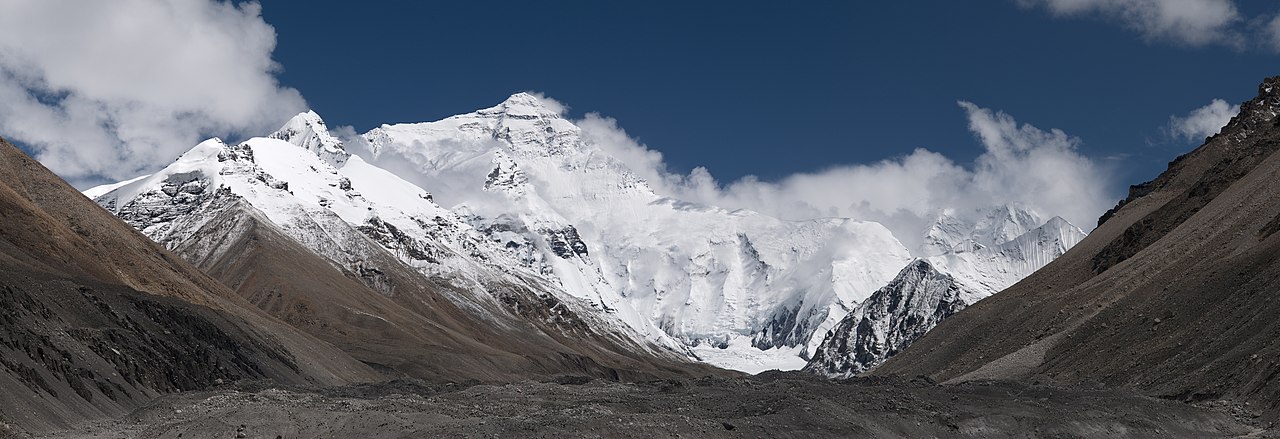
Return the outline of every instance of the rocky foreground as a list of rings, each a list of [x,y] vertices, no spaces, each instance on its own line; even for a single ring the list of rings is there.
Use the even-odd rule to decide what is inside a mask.
[[[363,439],[423,437],[926,437],[1280,437],[1245,406],[1199,407],[1172,401],[1136,396],[1118,391],[992,382],[977,382],[944,386],[925,381],[876,378],[829,381],[804,374],[770,372],[758,377],[652,381],[632,384],[563,376],[552,382],[526,382],[502,385],[435,384],[413,381],[319,389],[282,387],[262,382],[241,382],[210,391],[181,393],[163,397],[123,418],[91,422],[66,431],[41,434],[33,437],[83,438],[122,437],[147,438],[234,438],[359,437]],[[0,433],[0,437],[32,437],[23,435]]]

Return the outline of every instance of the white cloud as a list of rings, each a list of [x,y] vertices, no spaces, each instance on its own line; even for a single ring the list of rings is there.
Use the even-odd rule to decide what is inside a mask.
[[[572,122],[582,129],[584,140],[598,146],[611,156],[621,161],[634,172],[649,181],[661,183],[669,179],[680,177],[668,172],[663,156],[659,151],[650,149],[626,133],[617,123],[615,119],[602,116],[597,113],[588,113],[583,119]]]
[[[1280,51],[1280,14],[1265,21],[1261,28],[1262,39],[1265,45],[1274,51]]]
[[[569,106],[559,101],[549,97],[540,92],[534,91],[525,92],[537,98],[542,105],[548,109],[562,115],[564,114],[569,110]]]
[[[39,161],[77,185],[132,177],[164,164],[208,135],[230,136],[268,132],[307,106],[297,90],[280,86],[274,76],[279,67],[270,57],[276,42],[274,29],[262,20],[259,4],[201,0],[120,0],[108,2],[60,0],[7,0],[0,4],[0,134],[32,147]]]
[[[723,186],[704,168],[697,168],[688,175],[676,175],[668,171],[661,154],[630,138],[613,120],[592,114],[577,123],[589,140],[609,152],[652,183],[661,194],[729,208],[747,208],[789,220],[821,217],[845,217],[882,222],[910,247],[941,208],[968,210],[1018,202],[1046,216],[1061,216],[1087,230],[1115,200],[1108,191],[1112,177],[1110,170],[1077,152],[1078,140],[1058,130],[1044,131],[1030,125],[1019,125],[1011,116],[960,101],[969,119],[969,127],[986,149],[970,166],[962,165],[936,152],[918,149],[909,154],[871,164],[840,166],[817,172],[795,174],[772,182],[749,176]]]
[[[1210,104],[1192,111],[1185,116],[1170,116],[1169,130],[1174,136],[1190,141],[1198,141],[1218,133],[1240,110],[1240,105],[1230,105],[1222,99],[1213,99]]]
[[[1068,17],[1094,15],[1118,22],[1138,32],[1148,41],[1163,40],[1194,46],[1202,46],[1210,44],[1222,44],[1239,47],[1243,44],[1243,38],[1233,27],[1244,22],[1233,0],[1018,0],[1018,4],[1024,7],[1044,7],[1055,15]]]

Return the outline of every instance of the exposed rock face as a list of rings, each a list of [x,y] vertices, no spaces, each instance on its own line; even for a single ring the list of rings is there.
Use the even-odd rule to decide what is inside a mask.
[[[902,270],[894,280],[860,304],[830,332],[805,370],[833,377],[848,377],[870,370],[903,350],[938,324],[966,307],[1015,283],[1063,254],[1086,236],[1081,230],[1057,217],[1029,231],[1025,225],[1040,220],[1034,214],[1005,207],[991,210],[971,233],[959,228],[934,227],[927,233],[949,229],[963,232],[948,235],[964,237],[953,241],[948,252],[915,261]],[[993,240],[1009,235],[1012,231],[1022,232],[1008,241],[992,244]],[[939,219],[940,224],[955,223],[947,214]]]
[[[1273,412],[1280,393],[1280,381],[1273,379],[1280,356],[1280,325],[1274,317],[1280,310],[1273,293],[1280,289],[1280,238],[1269,232],[1280,213],[1280,128],[1275,124],[1280,102],[1280,78],[1268,78],[1259,89],[1259,96],[1243,105],[1241,113],[1201,147],[1171,163],[1169,169],[1151,183],[1144,184],[1103,221],[1100,227],[1071,251],[1018,284],[955,315],[873,372],[877,374],[926,375],[943,382],[987,378],[1014,379],[1037,376],[1069,383],[1096,383],[1135,388],[1153,395],[1190,400],[1237,398],[1261,403]]]
[[[567,226],[560,230],[547,230],[543,232],[543,235],[548,242],[552,253],[564,259],[569,259],[577,257],[585,257],[589,256],[587,247],[578,234],[576,229],[572,226]]]
[[[943,320],[960,311],[968,305],[962,298],[964,292],[960,283],[953,277],[937,270],[926,260],[920,259],[909,265],[889,284],[875,293],[845,318],[828,336],[804,370],[837,377],[848,377],[866,371],[896,354]]]

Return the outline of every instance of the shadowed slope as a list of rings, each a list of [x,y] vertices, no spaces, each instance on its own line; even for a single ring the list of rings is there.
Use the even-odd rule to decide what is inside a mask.
[[[268,378],[296,384],[339,384],[373,379],[377,374],[340,351],[266,315],[190,265],[148,240],[95,204],[13,146],[0,139],[0,305],[0,406],[0,416],[24,428],[45,429],[88,418],[122,413],[162,393],[203,388],[221,380]]]

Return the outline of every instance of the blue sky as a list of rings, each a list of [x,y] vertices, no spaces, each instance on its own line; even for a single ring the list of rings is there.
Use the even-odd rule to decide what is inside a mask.
[[[263,16],[279,33],[275,57],[284,67],[281,82],[304,92],[309,104],[333,124],[352,125],[361,132],[382,123],[432,120],[494,104],[516,91],[536,90],[570,105],[572,116],[594,111],[615,118],[627,132],[663,154],[675,172],[705,166],[723,181],[754,173],[766,180],[840,164],[872,162],[924,147],[965,163],[982,152],[957,99],[1004,112],[1042,129],[1059,128],[1083,140],[1081,153],[1117,166],[1116,191],[1158,174],[1169,160],[1199,144],[1167,134],[1169,119],[1221,98],[1233,104],[1252,97],[1255,85],[1265,76],[1277,74],[1276,53],[1248,44],[1243,49],[1213,43],[1197,47],[1179,41],[1152,39],[1105,16],[1061,17],[1043,8],[1023,8],[1011,1],[847,2],[636,2],[393,2],[377,6],[364,2],[318,1],[305,8],[270,0],[263,3]],[[1255,2],[1239,5],[1241,16],[1275,13]]]
[[[311,107],[331,124],[363,132],[382,123],[429,121],[497,104],[514,92],[536,91],[571,106],[567,115],[610,144],[604,146],[668,195],[729,208],[747,208],[782,217],[844,216],[894,223],[929,218],[931,210],[1023,203],[1086,228],[1132,184],[1150,179],[1225,123],[1263,77],[1274,74],[1280,46],[1280,4],[1238,0],[1028,0],[879,2],[517,2],[329,1],[118,0],[111,2],[41,1],[0,3],[0,133],[80,188],[154,172],[211,135],[233,140],[270,133],[293,115]]]

